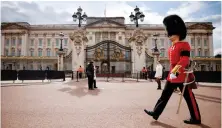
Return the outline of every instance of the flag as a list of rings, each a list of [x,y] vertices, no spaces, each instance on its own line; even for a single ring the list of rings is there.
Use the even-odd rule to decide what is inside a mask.
[[[106,17],[106,6],[105,4],[104,16]]]

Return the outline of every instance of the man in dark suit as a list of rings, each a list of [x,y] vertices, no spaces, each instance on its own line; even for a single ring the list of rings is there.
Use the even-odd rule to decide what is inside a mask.
[[[86,69],[86,73],[88,78],[88,86],[89,90],[94,90],[93,84],[94,76],[94,66],[92,60],[88,65]]]

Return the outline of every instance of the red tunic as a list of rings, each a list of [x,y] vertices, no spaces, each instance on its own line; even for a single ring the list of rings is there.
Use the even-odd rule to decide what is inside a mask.
[[[173,83],[184,83],[185,81],[186,74],[184,73],[185,69],[188,65],[190,60],[189,61],[189,56],[184,55],[182,54],[181,56],[181,52],[186,52],[186,53],[190,52],[190,46],[188,42],[178,42],[174,44],[169,48],[168,53],[170,64],[170,71],[168,75],[167,80]],[[176,75],[177,73],[177,78],[171,80],[169,76],[170,76],[170,73],[172,73]]]

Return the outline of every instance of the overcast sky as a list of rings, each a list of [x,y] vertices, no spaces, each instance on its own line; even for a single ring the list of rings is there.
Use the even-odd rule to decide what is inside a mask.
[[[165,16],[171,14],[178,14],[183,18],[185,22],[213,22],[213,26],[217,28],[213,32],[214,50],[215,54],[221,52],[221,2],[212,2],[214,1],[206,2],[195,2],[191,1],[187,2],[178,1],[180,2],[170,1],[161,2],[159,1],[155,2],[147,1],[137,2],[129,1],[131,2],[123,1],[114,1],[110,2],[106,1],[102,2],[94,2],[92,1],[88,2],[84,1],[80,2],[76,1],[67,1],[63,2],[57,1],[28,1],[24,2],[20,1],[12,2],[14,1],[3,1],[1,4],[1,22],[16,22],[18,21],[23,22],[27,22],[31,24],[68,24],[73,23],[71,15],[78,10],[76,9],[80,6],[87,15],[91,17],[103,17],[106,9],[106,17],[125,17],[125,23],[130,23],[129,17],[130,13],[134,10],[135,6],[137,5],[145,15],[144,23],[153,24],[162,24],[162,21]]]

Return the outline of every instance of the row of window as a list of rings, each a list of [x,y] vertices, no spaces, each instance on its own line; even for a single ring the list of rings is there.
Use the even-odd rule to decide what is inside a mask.
[[[46,56],[49,56],[47,57],[52,56],[51,54],[53,52],[51,50],[47,50],[46,52]],[[40,50],[38,50],[38,56],[43,56],[43,52],[40,48]],[[34,50],[31,50],[30,52],[30,56],[36,56],[34,54]],[[68,50],[66,49],[64,49],[64,50],[66,54]],[[57,56],[57,52],[55,52],[55,56]]]
[[[193,38],[191,38],[191,46],[195,46],[195,39]],[[200,46],[201,46],[201,39],[199,37],[197,40],[197,45]],[[208,46],[207,39],[204,39],[204,46]]]
[[[38,42],[39,42],[38,45],[38,46],[42,46],[43,44],[43,40],[41,37]],[[60,46],[61,40],[60,39],[56,39],[56,46]],[[68,42],[68,41],[67,37],[65,40],[64,38],[64,41],[61,42],[64,43],[64,46],[67,46]],[[47,46],[51,46],[51,39],[47,39]],[[31,41],[30,46],[34,46],[34,39],[31,39]]]
[[[198,55],[195,55],[195,53],[192,49],[191,54],[191,56],[209,56],[209,52],[206,50],[204,51],[204,55],[202,55],[202,51],[200,50],[198,51]]]
[[[15,56],[16,56],[16,52],[15,49],[12,49],[11,54],[11,56]],[[5,51],[5,55],[8,56],[10,56],[9,54],[9,50],[7,48]],[[21,50],[17,50],[17,56],[21,56]]]
[[[16,46],[16,42],[18,43],[18,46],[21,46],[22,42],[22,39],[20,38],[18,38],[17,42],[16,39],[17,38],[12,38],[11,42],[11,46]],[[5,45],[8,46],[9,46],[10,42],[10,39],[6,38],[8,39],[5,39]]]

